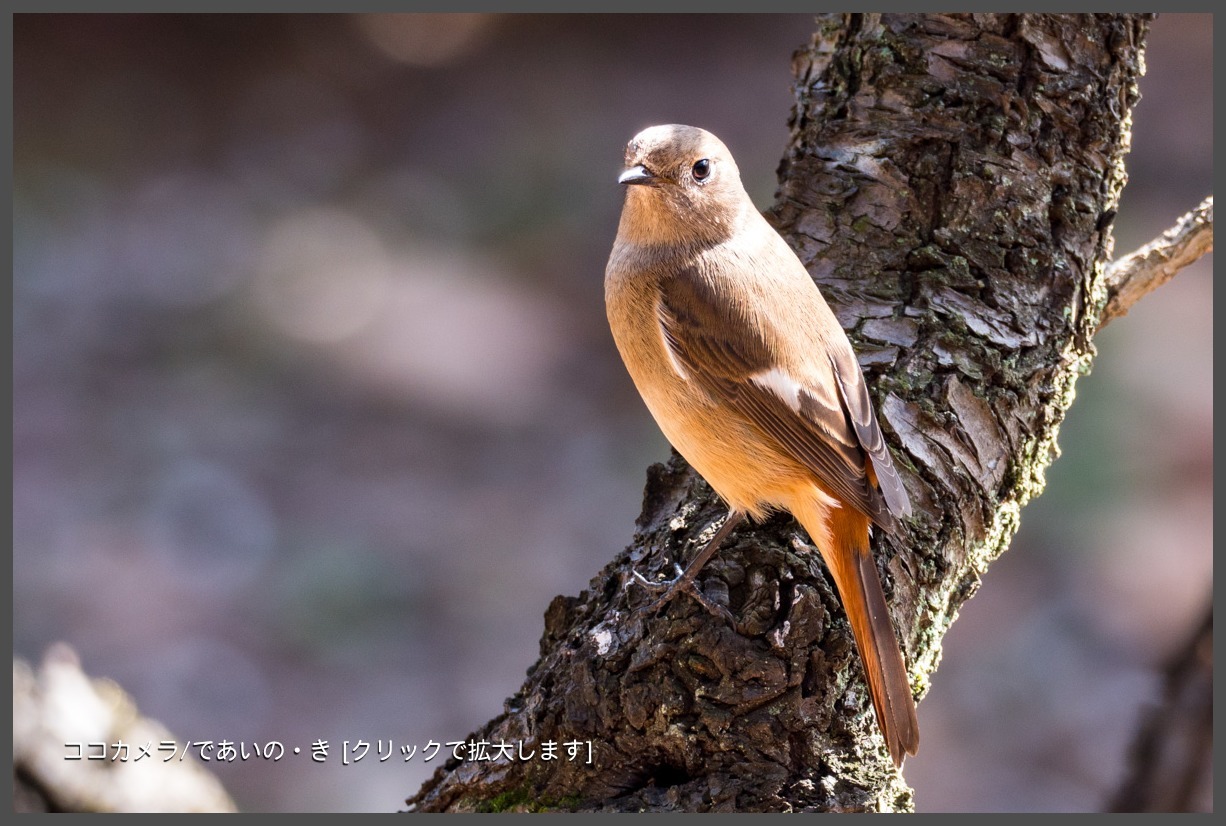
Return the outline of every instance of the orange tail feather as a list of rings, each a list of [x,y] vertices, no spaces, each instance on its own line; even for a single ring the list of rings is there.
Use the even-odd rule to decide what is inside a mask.
[[[836,507],[826,511],[828,532],[809,533],[816,541],[824,534],[829,536],[828,547],[818,547],[834,579],[836,588],[849,619],[878,721],[895,766],[901,766],[905,754],[916,754],[919,738],[916,709],[902,655],[887,608],[887,604],[869,546],[869,519],[850,507]]]

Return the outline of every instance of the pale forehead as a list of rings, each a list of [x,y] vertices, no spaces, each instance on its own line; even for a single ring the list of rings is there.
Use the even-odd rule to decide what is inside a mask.
[[[728,150],[718,138],[706,130],[696,127],[677,124],[664,124],[650,127],[641,131],[627,145],[626,153],[627,161],[637,161],[650,156],[661,156],[681,158],[718,156],[729,157]]]

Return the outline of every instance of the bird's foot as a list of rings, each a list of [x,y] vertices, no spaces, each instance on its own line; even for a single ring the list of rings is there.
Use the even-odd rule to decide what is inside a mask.
[[[673,566],[674,578],[657,581],[650,581],[637,571],[632,571],[633,578],[643,587],[649,591],[660,594],[657,598],[648,604],[645,609],[649,613],[654,613],[671,601],[678,591],[686,586],[690,582],[685,578],[682,568],[674,562]]]
[[[695,577],[685,575],[680,566],[674,563],[674,577],[668,580],[654,581],[648,580],[635,570],[631,574],[639,584],[650,591],[663,593],[643,609],[648,613],[654,613],[667,604],[679,593],[683,591],[689,594],[709,613],[735,625],[735,620],[728,609],[724,606],[712,603],[700,589],[695,586]]]
[[[632,572],[633,578],[646,588],[653,591],[659,591],[664,590],[678,583],[683,578],[683,572],[679,564],[674,563],[673,567],[675,575],[672,579],[657,581],[652,581],[647,579],[640,573],[636,570]]]

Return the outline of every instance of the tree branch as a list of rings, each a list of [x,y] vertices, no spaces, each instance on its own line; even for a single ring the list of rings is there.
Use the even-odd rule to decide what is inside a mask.
[[[1213,696],[1213,612],[1211,604],[1188,640],[1166,666],[1162,700],[1149,711],[1130,750],[1132,768],[1111,804],[1112,812],[1188,812],[1197,810],[1197,796],[1211,777]]]
[[[1099,330],[1115,318],[1125,315],[1138,300],[1171,279],[1180,271],[1213,249],[1213,196],[1211,195],[1193,210],[1183,216],[1160,237],[1110,264],[1107,270],[1105,281],[1108,298],[1099,323]]]
[[[38,669],[15,657],[14,667],[14,806],[16,811],[89,812],[234,812],[236,807],[215,775],[195,755],[169,760],[157,757],[143,761],[139,755],[143,745],[176,741],[174,735],[160,723],[142,716],[130,696],[111,680],[91,677],[82,671],[76,651],[59,642],[48,649]],[[88,742],[81,742],[82,732],[89,732]]]

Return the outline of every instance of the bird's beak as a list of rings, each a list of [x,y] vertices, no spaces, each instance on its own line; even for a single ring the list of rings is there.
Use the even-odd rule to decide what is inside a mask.
[[[618,181],[620,184],[627,185],[635,184],[650,185],[656,183],[660,180],[655,174],[650,172],[644,165],[640,164],[627,169],[619,176]]]

